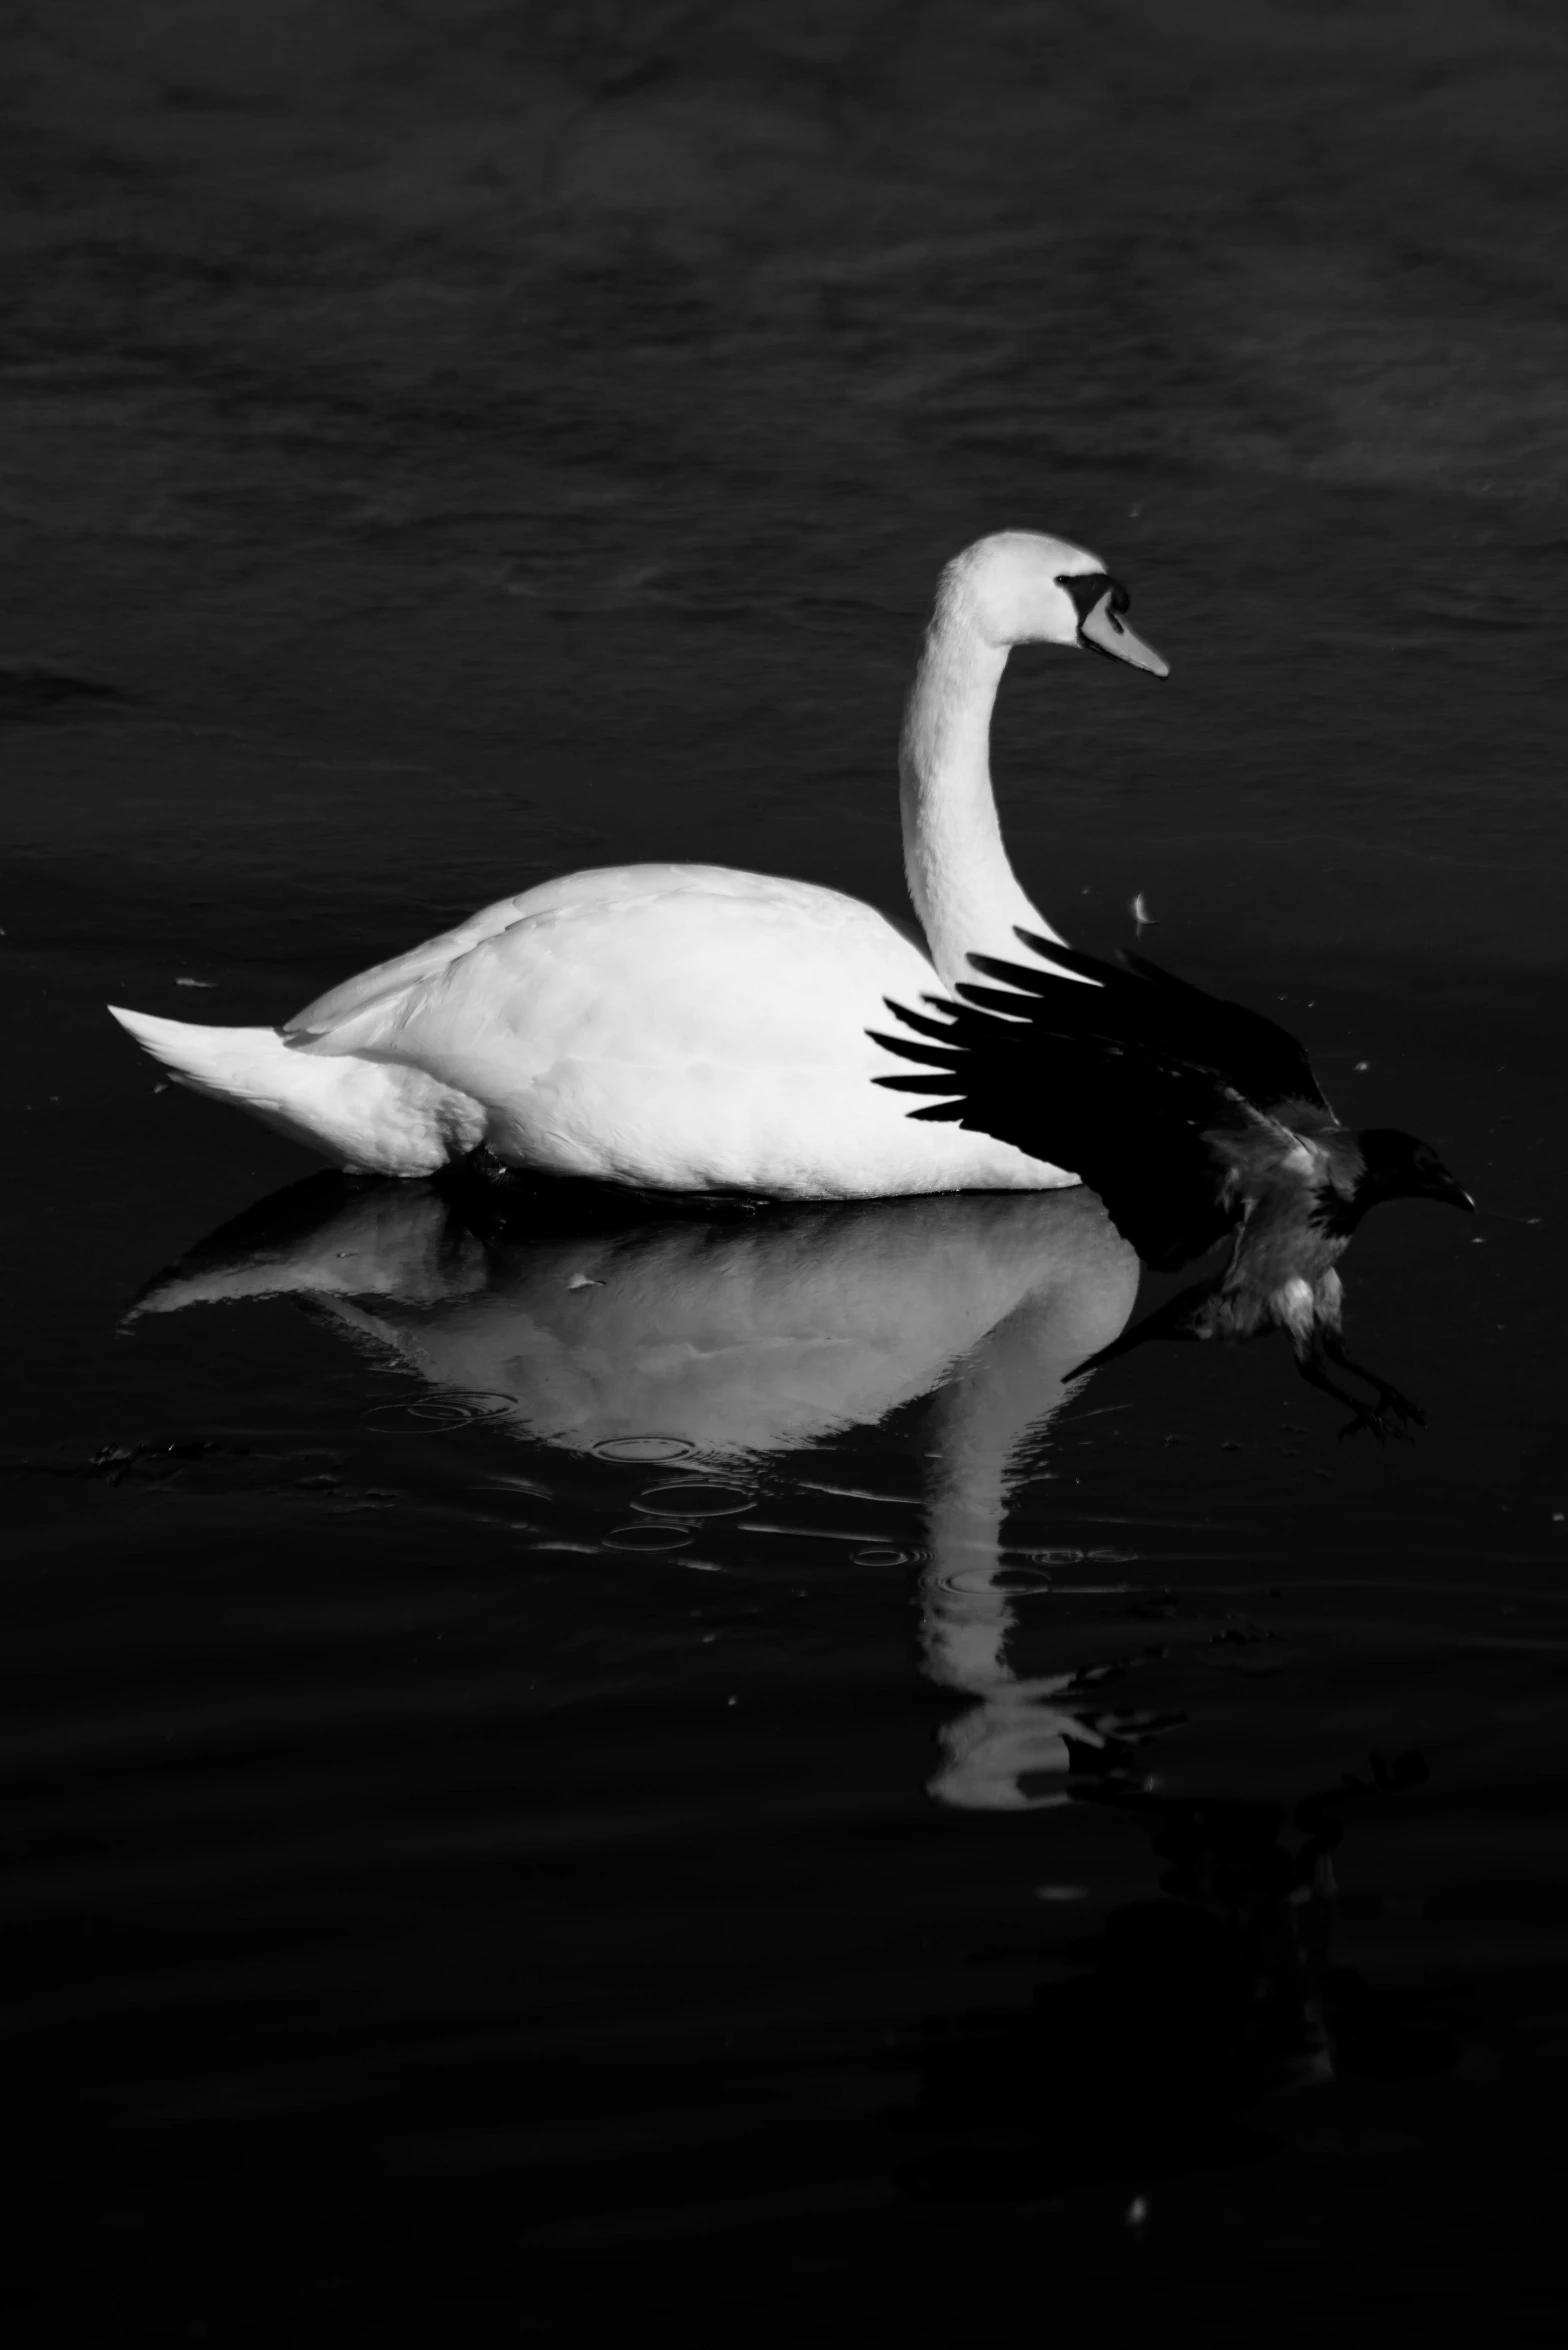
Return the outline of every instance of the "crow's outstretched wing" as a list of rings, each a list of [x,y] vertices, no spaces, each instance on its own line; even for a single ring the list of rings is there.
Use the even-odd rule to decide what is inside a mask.
[[[1097,985],[1051,989],[1051,972],[978,955],[970,958],[975,969],[1040,997],[1041,1005],[1053,1005],[1064,1028],[1175,1057],[1217,1075],[1253,1107],[1269,1115],[1290,1104],[1329,1110],[1304,1047],[1285,1028],[1251,1009],[1214,996],[1130,951],[1112,963],[1019,930],[1020,941],[1060,969]],[[980,993],[966,987],[959,990],[969,1001],[981,1001]]]
[[[1100,1195],[1112,1219],[1148,1265],[1172,1270],[1211,1249],[1237,1221],[1244,1201],[1236,1176],[1261,1144],[1271,1154],[1288,1140],[1269,1112],[1288,1103],[1322,1105],[1322,1098],[1300,1045],[1272,1023],[1143,965],[1123,970],[1021,932],[1058,970],[974,957],[975,967],[1006,982],[1008,991],[963,984],[956,1005],[933,1000],[928,1013],[889,1003],[896,1016],[920,1041],[878,1033],[884,1047],[921,1067],[922,1074],[875,1080],[892,1089],[941,1097],[911,1115],[980,1130],[1076,1175]]]

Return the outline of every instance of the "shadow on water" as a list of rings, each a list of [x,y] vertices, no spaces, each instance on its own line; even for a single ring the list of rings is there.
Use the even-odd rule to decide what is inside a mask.
[[[1159,1898],[1113,1908],[1099,1933],[1048,1948],[1044,1979],[1025,2014],[938,2026],[920,2051],[919,2085],[907,2126],[940,2145],[902,2173],[905,2191],[921,2199],[1029,2201],[1099,2182],[1144,2189],[1191,2170],[1262,2160],[1280,2143],[1253,2115],[1269,2095],[1320,2087],[1339,2078],[1397,2081],[1448,2074],[1460,2061],[1464,2009],[1453,1993],[1370,1982],[1360,1970],[1333,1962],[1334,1856],[1358,1817],[1389,1811],[1401,1792],[1427,1780],[1423,1756],[1371,1757],[1369,1767],[1290,1805],[1160,1797],[1137,1770],[1134,1732],[1090,1754],[1078,1800],[1107,1804],[1141,1828],[1163,1868]],[[1148,2220],[1146,2197],[1128,2206],[1134,2228]]]

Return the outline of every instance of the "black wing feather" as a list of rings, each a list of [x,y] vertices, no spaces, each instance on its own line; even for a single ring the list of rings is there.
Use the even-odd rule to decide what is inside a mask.
[[[1242,1143],[1260,1132],[1260,1112],[1323,1099],[1301,1046],[1275,1024],[1144,965],[1129,971],[1019,932],[1049,962],[1043,969],[975,955],[973,966],[1008,985],[1009,992],[962,983],[944,1021],[889,1008],[929,1040],[919,1047],[887,1034],[876,1039],[925,1073],[876,1079],[890,1090],[946,1096],[910,1114],[983,1132],[1073,1173],[1098,1193],[1119,1229],[1151,1267],[1171,1270],[1210,1250],[1235,1225],[1242,1203],[1230,1184]]]
[[[872,1029],[866,1033],[885,1049],[904,1059],[924,1067],[934,1064],[954,1069],[959,1066],[961,1056],[948,1037],[943,1044],[927,1043],[913,1044],[910,1040]],[[908,1088],[910,1080],[889,1078],[877,1081],[892,1086]],[[899,1007],[889,1006],[896,1014]]]
[[[1018,930],[1020,940],[1057,969],[1097,983],[1101,1001],[1094,1006],[1090,987],[1051,988],[1052,972],[977,955],[969,959],[978,970],[1057,1004],[1070,1033],[1093,1033],[1131,1045],[1141,1045],[1215,1072],[1256,1108],[1271,1115],[1289,1102],[1330,1109],[1304,1048],[1289,1031],[1252,1009],[1217,997],[1136,954],[1126,951],[1115,964]]]
[[[904,1025],[922,1035],[941,1041],[947,1037],[947,1014],[950,1008],[944,999],[939,1001],[940,1018],[920,1014],[894,1004],[891,999],[884,998],[884,1003]]]

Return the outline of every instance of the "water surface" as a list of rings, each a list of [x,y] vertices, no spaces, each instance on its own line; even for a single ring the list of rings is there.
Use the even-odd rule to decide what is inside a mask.
[[[5,941],[11,991],[4,1899],[11,2140],[27,2154],[8,2263],[38,2340],[545,2340],[676,2317],[703,2334],[925,2338],[1006,2320],[1285,2342],[1468,2322],[1544,2340],[1556,2285],[1567,1926],[1561,1410],[1562,725],[1561,28],[1545,8],[382,9],[329,11],[95,9],[11,35],[17,320],[5,362]],[[159,1080],[100,1007],[260,1021],[499,893],[579,863],[683,855],[805,874],[899,907],[892,744],[934,571],[968,537],[1006,523],[1066,531],[1111,561],[1174,671],[1168,687],[1065,656],[1015,661],[998,712],[997,776],[1020,871],[1055,920],[1091,948],[1129,942],[1135,892],[1157,919],[1142,946],[1299,1028],[1344,1116],[1426,1133],[1482,1202],[1474,1225],[1418,1205],[1374,1218],[1346,1265],[1353,1344],[1428,1412],[1412,1445],[1350,1443],[1280,1349],[1143,1348],[1083,1381],[1071,1371],[1157,1296],[1085,1194],[704,1214],[574,1194],[511,1199],[352,1182]]]

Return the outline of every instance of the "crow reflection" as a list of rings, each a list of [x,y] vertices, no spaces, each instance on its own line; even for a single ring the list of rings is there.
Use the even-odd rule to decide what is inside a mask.
[[[1369,1208],[1393,1198],[1428,1198],[1473,1211],[1473,1203],[1428,1144],[1395,1129],[1349,1130],[1336,1120],[1300,1043],[1267,1017],[1215,998],[1131,953],[1112,965],[1021,929],[1016,935],[1048,963],[1026,966],[975,954],[970,963],[1006,989],[960,984],[958,1004],[927,998],[935,1017],[889,1001],[895,1016],[923,1042],[879,1033],[876,1040],[923,1071],[874,1081],[891,1089],[943,1097],[910,1114],[979,1130],[1075,1173],[1100,1196],[1113,1222],[1152,1269],[1172,1272],[1231,1240],[1229,1260],[1218,1274],[1185,1291],[1092,1360],[1102,1362],[1151,1337],[1238,1340],[1284,1329],[1303,1377],[1352,1409],[1346,1429],[1401,1434],[1424,1416],[1405,1395],[1345,1352],[1338,1262]],[[1334,1370],[1353,1375],[1371,1389],[1371,1402],[1342,1385]]]
[[[1164,1867],[1160,1898],[1112,1910],[1100,1935],[1041,1953],[1052,1969],[1024,2015],[932,2026],[919,2053],[919,2087],[906,2127],[935,2143],[900,2173],[904,2193],[924,2200],[1018,2200],[1115,2180],[1133,2188],[1204,2166],[1252,2161],[1272,2149],[1250,2112],[1268,2094],[1345,2078],[1410,2079],[1448,2071],[1457,2060],[1460,2019],[1426,1993],[1382,1988],[1332,1960],[1333,1853],[1356,1817],[1382,1809],[1428,1776],[1421,1756],[1371,1757],[1368,1767],[1286,1809],[1273,1803],[1162,1798],[1141,1788],[1125,1744],[1074,1750],[1079,1797],[1109,1805],[1142,1822]]]

